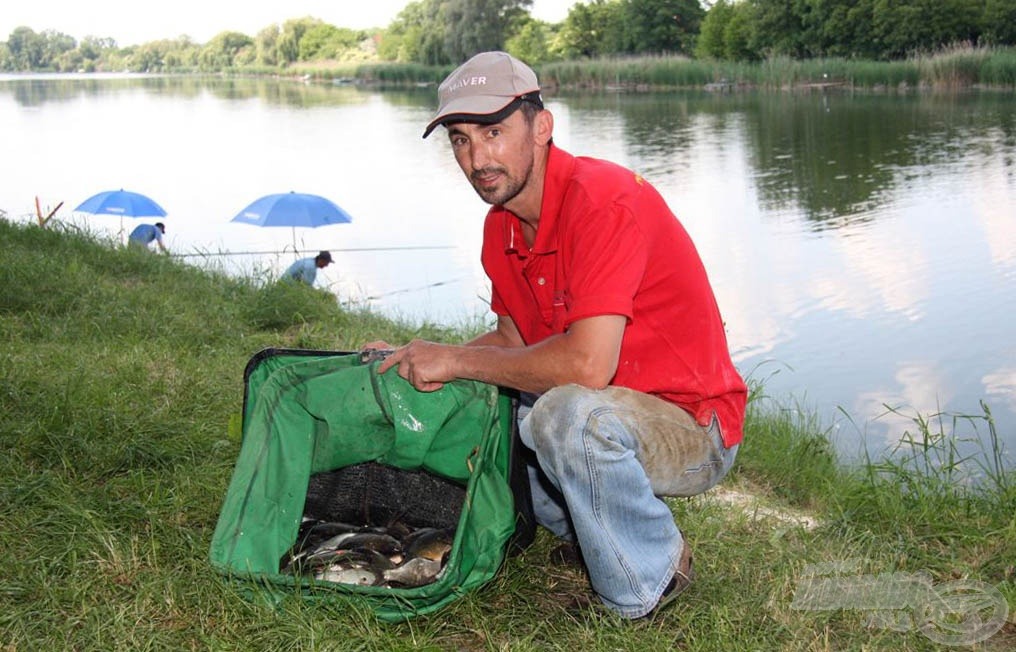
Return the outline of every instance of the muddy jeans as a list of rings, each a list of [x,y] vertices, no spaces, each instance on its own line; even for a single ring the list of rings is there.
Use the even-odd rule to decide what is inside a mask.
[[[595,391],[572,384],[550,390],[539,397],[524,395],[519,411],[519,429],[522,442],[535,452],[538,465],[529,468],[536,521],[563,539],[578,543],[595,591],[609,608],[628,618],[640,618],[653,609],[672,577],[684,543],[669,506],[657,496],[691,496],[706,491],[724,477],[734,460],[738,446],[724,449],[716,420],[708,427],[702,427],[682,408],[653,396],[617,386]]]

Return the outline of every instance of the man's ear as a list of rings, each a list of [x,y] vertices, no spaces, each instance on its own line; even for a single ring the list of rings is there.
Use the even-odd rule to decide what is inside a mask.
[[[538,112],[534,118],[534,138],[538,146],[546,146],[550,141],[553,135],[553,116],[549,111],[544,109]]]

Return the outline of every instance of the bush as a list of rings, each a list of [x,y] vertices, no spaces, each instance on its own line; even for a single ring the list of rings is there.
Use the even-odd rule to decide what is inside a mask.
[[[301,283],[281,281],[266,285],[258,290],[248,308],[248,321],[256,328],[266,330],[281,330],[294,326],[336,318],[340,311],[334,296],[327,292],[313,288]]]

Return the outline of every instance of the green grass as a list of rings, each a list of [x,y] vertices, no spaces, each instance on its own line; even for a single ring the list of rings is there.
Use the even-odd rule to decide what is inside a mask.
[[[915,417],[912,433],[896,457],[844,468],[815,419],[775,405],[754,386],[745,442],[733,474],[721,486],[756,495],[762,507],[806,511],[821,522],[809,530],[755,508],[745,510],[706,496],[669,503],[695,550],[698,579],[674,606],[652,621],[624,622],[597,605],[581,572],[547,563],[553,540],[541,529],[533,546],[513,558],[489,584],[431,616],[396,625],[382,623],[353,601],[310,602],[290,596],[274,607],[213,572],[207,561],[209,543],[239,448],[236,426],[243,394],[242,373],[249,356],[269,345],[350,350],[369,340],[463,339],[464,329],[396,322],[367,312],[346,312],[326,292],[254,278],[238,279],[196,269],[169,257],[125,249],[58,223],[43,229],[0,221],[0,430],[4,454],[0,459],[0,650],[589,650],[925,650],[942,649],[911,626],[901,631],[867,626],[868,611],[853,609],[809,611],[792,608],[795,591],[809,565],[856,563],[864,574],[929,572],[937,585],[966,577],[992,585],[1016,606],[1016,477],[1001,465],[996,439],[989,439],[983,455],[964,460],[955,453],[954,432],[966,424],[939,417]],[[1011,622],[977,649],[1007,650],[1016,645],[1016,628]],[[989,412],[969,419],[992,432]],[[968,483],[965,469],[980,470],[981,482]]]

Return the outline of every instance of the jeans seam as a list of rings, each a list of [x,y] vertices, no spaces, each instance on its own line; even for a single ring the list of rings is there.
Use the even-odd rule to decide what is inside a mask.
[[[638,584],[633,576],[632,570],[626,562],[624,555],[620,554],[612,535],[605,526],[602,519],[600,506],[601,502],[598,489],[598,475],[594,465],[588,442],[591,422],[595,419],[599,423],[601,413],[613,411],[607,407],[599,407],[591,411],[582,430],[584,460],[592,481],[591,486],[592,509],[596,522],[602,533],[607,534],[606,539],[612,554],[619,560],[619,566],[623,569],[632,593],[639,599],[645,601],[639,589]]]

